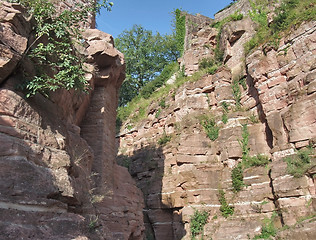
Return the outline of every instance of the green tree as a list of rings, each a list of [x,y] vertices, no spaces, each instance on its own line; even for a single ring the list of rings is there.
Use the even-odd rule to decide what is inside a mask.
[[[126,69],[126,78],[120,90],[119,105],[124,106],[139,93],[140,89],[147,83],[154,79],[163,69],[167,64],[175,60],[179,57],[179,53],[177,50],[175,39],[173,35],[169,35],[153,34],[152,31],[144,29],[141,25],[134,25],[131,30],[126,30],[121,33],[115,41],[116,47],[125,55]]]
[[[79,44],[82,38],[80,30],[82,24],[87,23],[89,14],[99,12],[101,7],[106,7],[109,11],[113,3],[106,0],[96,2],[92,0],[87,1],[85,4],[77,4],[75,9],[64,10],[63,12],[57,12],[55,6],[52,1],[46,0],[12,0],[9,2],[16,2],[22,4],[33,16],[36,22],[34,29],[35,35],[35,40],[31,42],[29,48],[25,53],[36,65],[36,75],[27,78],[22,87],[26,92],[26,97],[32,96],[39,92],[48,97],[49,91],[55,91],[60,88],[80,90],[87,91],[88,84],[84,76],[85,72],[83,68],[84,60],[74,45]]]

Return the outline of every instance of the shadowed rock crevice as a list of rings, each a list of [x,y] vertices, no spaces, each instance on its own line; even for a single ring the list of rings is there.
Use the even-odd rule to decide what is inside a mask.
[[[145,203],[144,214],[144,218],[146,229],[146,235],[147,239],[155,239],[159,240],[168,239],[181,239],[185,234],[184,226],[181,211],[182,207],[172,207],[174,204],[168,196],[163,190],[163,178],[166,178],[170,173],[165,167],[165,155],[166,149],[163,147],[153,145],[149,145],[135,150],[132,152],[119,155],[117,160],[119,164],[126,166],[133,177],[136,181],[137,185],[143,192]]]
[[[277,213],[280,219],[282,226],[286,225],[285,224],[282,213],[282,209],[280,207],[280,203],[279,205],[278,198],[279,198],[276,193],[274,188],[273,183],[272,174],[271,176],[272,169],[270,169],[268,173],[269,179],[270,179],[270,183],[269,185],[271,189],[273,197],[273,199],[272,199]]]
[[[271,150],[273,147],[273,137],[272,132],[267,121],[265,112],[264,111],[260,100],[259,97],[258,89],[255,87],[255,83],[254,80],[248,72],[248,69],[246,69],[246,71],[247,75],[246,80],[248,87],[248,95],[252,97],[255,101],[255,105],[258,117],[259,117],[260,122],[265,124],[265,136],[267,143]]]

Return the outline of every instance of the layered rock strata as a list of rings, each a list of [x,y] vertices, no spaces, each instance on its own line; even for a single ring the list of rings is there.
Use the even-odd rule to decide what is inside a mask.
[[[31,38],[30,32],[35,23],[20,5],[0,1],[0,15],[1,19],[0,38],[1,57],[0,66],[1,85],[0,92],[0,227],[1,239],[133,239],[143,239],[143,201],[142,194],[125,168],[118,166],[115,162],[115,121],[118,90],[124,78],[125,65],[123,55],[114,48],[112,36],[97,30],[86,29],[84,36],[86,49],[81,50],[87,57],[86,69],[88,69],[86,76],[91,88],[89,94],[62,90],[51,93],[49,100],[39,94],[29,99],[15,89],[24,79],[21,66],[31,70],[35,67],[26,58],[21,62]]]
[[[165,98],[165,108],[154,102],[147,111],[148,117],[137,125],[127,121],[119,136],[119,157],[118,161],[126,165],[145,196],[145,221],[148,237],[153,236],[157,239],[191,239],[190,221],[195,210],[206,210],[210,215],[202,233],[208,239],[252,239],[255,235],[259,235],[265,222],[270,218],[276,227],[289,226],[288,230],[279,232],[280,239],[312,239],[316,237],[315,224],[316,197],[315,188],[315,166],[300,177],[294,177],[288,173],[287,166],[284,157],[293,155],[299,149],[309,146],[315,149],[316,125],[315,54],[316,48],[315,21],[304,23],[281,40],[277,48],[262,46],[248,56],[243,64],[238,65],[238,70],[235,69],[236,63],[242,62],[242,54],[236,54],[242,43],[251,36],[253,29],[249,26],[248,19],[227,24],[223,30],[221,41],[227,66],[221,68],[213,75],[204,74],[199,81],[185,84]],[[250,156],[265,155],[269,160],[268,166],[246,167],[243,172],[244,185],[241,191],[235,192],[232,185],[232,171],[242,159],[243,155],[242,143],[245,139],[245,126],[247,126],[247,146]],[[204,28],[196,33],[196,45],[192,44],[193,48],[202,50],[205,43],[215,47],[213,33],[216,29]],[[200,123],[204,116],[212,117],[219,128],[218,138],[214,141],[209,139]],[[226,218],[221,215],[220,190],[224,190],[227,203],[234,208],[234,214]],[[232,86],[235,78],[240,79],[245,78],[245,89],[239,84],[240,99],[236,99]],[[199,66],[195,59],[188,68],[192,69],[192,74]],[[310,155],[312,166],[316,164],[315,155]],[[162,144],[167,135],[172,138],[168,143]],[[184,54],[183,60],[191,54],[190,50]],[[227,113],[227,123],[222,117]],[[222,105],[228,105],[228,112]]]

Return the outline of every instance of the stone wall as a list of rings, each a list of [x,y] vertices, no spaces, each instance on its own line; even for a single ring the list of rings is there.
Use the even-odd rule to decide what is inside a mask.
[[[30,33],[35,23],[20,5],[0,1],[0,74],[1,78],[0,99],[0,229],[1,239],[114,239],[143,239],[143,199],[142,194],[125,168],[118,166],[115,162],[115,119],[119,87],[124,79],[125,65],[123,55],[113,47],[113,37],[96,29],[87,29],[83,34],[86,48],[81,50],[87,59],[86,67],[87,71],[86,76],[91,88],[89,94],[72,91],[60,90],[50,94],[49,100],[38,94],[28,100],[16,87],[23,81],[23,70],[33,72],[35,67],[27,58],[22,58],[32,37]]]
[[[237,11],[243,14],[244,15],[248,15],[248,12],[252,9],[250,4],[249,0],[239,0],[231,6],[219,12],[214,15],[215,19],[215,21],[220,21],[233,14]]]
[[[192,44],[192,41],[194,37],[194,33],[195,34],[200,30],[211,24],[214,20],[200,14],[192,15],[185,12],[182,12],[182,14],[184,14],[186,18],[185,25],[186,30],[184,46],[184,50],[186,51],[190,49]]]
[[[187,14],[189,13],[181,13],[186,15],[186,31],[184,45],[185,54],[180,58],[181,68],[183,65],[186,75],[192,75],[192,73],[198,69],[198,64],[201,59],[213,56],[214,52],[212,51],[213,45],[215,42],[215,38],[218,31],[211,30],[210,25],[214,20],[199,14],[195,15]]]
[[[316,22],[304,23],[281,40],[278,48],[261,47],[256,50],[243,61],[243,54],[237,54],[240,44],[254,33],[246,17],[241,21],[229,23],[223,30],[221,41],[225,54],[226,67],[222,67],[213,75],[206,74],[196,82],[185,84],[164,97],[166,107],[162,108],[158,102],[153,102],[147,111],[147,119],[134,125],[127,120],[119,137],[119,156],[118,161],[126,165],[145,196],[145,221],[147,236],[155,235],[155,239],[191,239],[190,223],[194,210],[206,210],[210,215],[204,230],[204,237],[208,239],[251,239],[261,232],[264,221],[277,213],[274,222],[275,227],[289,226],[288,230],[279,232],[278,236],[283,239],[312,239],[316,237],[314,225],[316,205],[315,178],[315,153],[311,156],[312,166],[306,174],[296,178],[288,173],[284,157],[294,155],[298,149],[311,145],[315,152],[316,124],[315,56]],[[262,166],[246,168],[243,173],[244,186],[240,192],[233,192],[231,173],[233,168],[242,160],[242,151],[240,143],[242,139],[242,128],[246,124],[249,132],[248,145],[251,157],[262,154],[268,157],[269,163],[266,167]],[[215,46],[214,37],[216,30],[205,27],[196,33],[196,41],[191,48],[200,50],[200,56],[210,50],[203,45]],[[213,117],[219,128],[219,137],[214,141],[209,139],[200,123],[202,116]],[[234,214],[226,219],[220,212],[219,189],[226,193],[226,200],[234,209]],[[241,109],[236,108],[236,99],[233,94],[232,83],[235,78],[246,78],[246,88],[239,86],[241,93]],[[197,58],[189,48],[182,60],[187,58],[186,70],[190,69],[191,74],[197,71]],[[223,122],[223,101],[229,106],[227,123]],[[171,141],[164,145],[158,142],[166,135],[171,136]]]

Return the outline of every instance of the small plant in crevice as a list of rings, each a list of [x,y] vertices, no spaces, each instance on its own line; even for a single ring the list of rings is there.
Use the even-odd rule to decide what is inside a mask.
[[[293,176],[296,177],[301,177],[308,172],[308,170],[316,166],[316,161],[312,162],[311,157],[311,155],[315,154],[315,150],[310,146],[306,148],[298,150],[296,155],[286,157],[284,160],[287,164],[287,172]]]
[[[209,108],[210,110],[211,108],[211,101],[208,94],[209,93],[205,93],[205,95],[207,99],[206,98]]]
[[[243,168],[246,168],[260,166],[266,166],[269,162],[270,160],[268,156],[261,154],[253,156],[251,156],[249,155],[250,151],[249,144],[248,146],[249,138],[249,133],[248,129],[247,124],[243,124],[242,127],[242,139],[238,141],[242,150],[242,164]]]
[[[203,127],[206,133],[210,140],[215,141],[218,137],[219,133],[219,129],[220,129],[217,125],[214,118],[212,117],[209,118],[205,117],[201,120],[201,124]]]
[[[166,134],[165,130],[162,136],[158,141],[157,143],[162,146],[166,144],[171,141],[171,136]]]
[[[251,123],[259,123],[259,121],[258,116],[257,116],[253,114],[248,117],[248,118]]]
[[[102,202],[105,197],[104,195],[91,195],[91,199],[90,200],[92,204],[97,203],[98,203]]]
[[[178,76],[179,78],[183,78],[186,77],[185,70],[185,65],[182,65],[182,66],[179,72]]]
[[[232,184],[234,192],[239,192],[245,185],[243,181],[243,171],[242,164],[240,163],[234,168],[233,169],[231,175],[232,180]]]
[[[236,105],[236,110],[240,110],[241,106],[241,93],[239,83],[239,81],[235,80],[234,79],[231,85],[233,94],[233,95]]]
[[[243,124],[242,127],[242,139],[238,141],[242,150],[242,159],[245,160],[246,160],[249,155],[250,150],[248,144],[249,138],[249,134],[247,124]]]
[[[246,90],[247,88],[246,78],[244,77],[239,77],[241,76],[234,78],[232,83],[231,85],[233,93],[233,96],[236,103],[236,111],[241,110],[241,91],[240,86],[242,86],[243,90]]]
[[[126,127],[126,129],[130,131],[131,130],[133,129],[133,125],[132,124],[128,124]]]
[[[225,125],[228,121],[228,117],[227,113],[229,112],[229,104],[228,106],[227,102],[223,101],[221,104],[222,107],[224,112],[222,116],[222,121]]]
[[[130,166],[132,162],[131,158],[125,155],[121,155],[117,157],[117,161],[118,165],[119,165],[128,169],[129,169]]]
[[[155,118],[158,118],[160,115],[161,111],[160,107],[156,112],[155,114]]]
[[[230,15],[230,20],[233,21],[237,21],[242,20],[244,16],[243,15],[243,14],[238,11],[236,11],[236,12]]]
[[[226,112],[224,112],[222,116],[222,121],[225,125],[228,121],[228,116]]]
[[[192,236],[191,239],[195,239],[195,237],[203,232],[203,229],[208,220],[209,214],[207,211],[202,211],[196,210],[195,209],[194,214],[191,218],[190,224],[191,236]]]
[[[212,75],[215,74],[215,73],[221,64],[213,59],[214,58],[203,58],[199,63],[199,69],[206,69],[208,73]]]
[[[315,222],[316,220],[316,213],[314,212],[313,214],[301,217],[298,219],[295,225],[297,225],[303,222],[303,221],[310,220],[307,222]]]
[[[247,158],[242,161],[242,164],[244,168],[254,167],[261,166],[266,166],[270,161],[268,156],[261,154],[254,156],[247,156]]]
[[[94,231],[98,226],[98,221],[99,217],[97,216],[90,216],[90,218],[88,226],[89,231]]]
[[[242,127],[242,139],[238,141],[240,146],[242,150],[242,160],[232,171],[231,175],[234,192],[237,192],[241,190],[244,185],[245,187],[243,180],[243,170],[247,168],[253,167],[264,166],[268,165],[270,161],[269,157],[261,154],[255,156],[251,156],[249,155],[250,149],[248,145],[249,139],[249,134],[247,124],[243,124]]]
[[[242,79],[241,77],[238,81],[239,83],[243,88],[243,90],[246,90],[247,88],[246,78],[244,77]]]
[[[166,105],[165,98],[162,98],[160,102],[159,101],[159,105],[162,109],[166,108]]]
[[[225,194],[224,190],[220,189],[219,192],[219,196],[218,194],[220,205],[221,203],[220,211],[222,216],[226,218],[232,215],[233,215],[234,211],[234,207],[229,205],[226,200],[225,195]]]
[[[215,62],[213,58],[203,58],[203,59],[199,61],[199,69],[206,69],[213,66],[215,63]]]
[[[218,44],[216,46],[215,51],[214,49],[215,59],[216,61],[222,63],[224,60],[224,52],[220,47],[220,43],[218,42]],[[221,40],[217,40],[219,41]]]
[[[215,74],[219,67],[217,65],[213,65],[215,66],[210,67],[207,69],[207,73],[211,75]]]
[[[229,111],[229,105],[226,101],[222,101],[224,102],[221,102],[221,105],[224,111],[227,112]]]
[[[261,239],[271,239],[271,237],[275,237],[277,232],[277,230],[275,226],[274,225],[274,221],[277,216],[277,213],[274,212],[271,217],[269,220],[269,218],[265,218],[263,221],[262,230],[261,228],[261,233],[253,238],[254,240]]]

